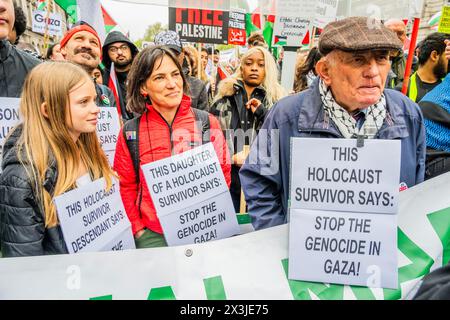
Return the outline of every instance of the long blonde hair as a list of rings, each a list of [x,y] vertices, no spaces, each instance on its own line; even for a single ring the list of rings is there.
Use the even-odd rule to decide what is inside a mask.
[[[240,60],[240,66],[232,77],[243,81],[242,70],[242,66],[245,60],[250,56],[256,52],[261,52],[264,58],[265,64],[265,77],[261,85],[265,89],[266,93],[266,102],[268,103],[268,107],[270,107],[275,103],[286,95],[285,89],[279,84],[278,79],[278,69],[274,59],[268,50],[260,46],[250,48],[245,54],[243,54]]]
[[[21,97],[20,110],[23,120],[22,131],[17,144],[18,156],[20,161],[24,166],[28,174],[37,199],[45,216],[45,227],[51,227],[58,224],[56,209],[53,203],[53,197],[60,195],[75,187],[77,178],[78,169],[82,160],[86,166],[93,179],[104,177],[106,181],[108,190],[111,186],[114,174],[102,149],[95,132],[87,133],[81,133],[78,140],[74,143],[66,123],[66,118],[72,120],[70,112],[69,93],[87,81],[92,81],[87,73],[80,67],[69,62],[46,62],[35,67],[30,73],[26,79]],[[55,186],[52,195],[43,187],[48,167],[52,164],[52,160],[56,161],[56,165],[58,173]],[[41,107],[44,102],[48,117],[45,117],[41,111]]]

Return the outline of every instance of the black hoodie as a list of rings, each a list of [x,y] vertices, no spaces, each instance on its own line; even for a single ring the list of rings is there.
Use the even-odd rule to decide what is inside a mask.
[[[132,60],[136,56],[139,51],[135,45],[124,35],[121,32],[115,31],[109,33],[107,37],[103,46],[103,53],[102,62],[105,67],[103,74],[104,84],[108,85],[110,74],[110,70],[112,62],[109,56],[108,51],[110,45],[119,42],[123,42],[128,44],[131,50]],[[123,119],[126,120],[133,118],[133,114],[126,110],[126,79],[129,72],[120,73],[116,71],[117,78],[119,83],[119,92],[118,92],[120,103],[121,110]]]

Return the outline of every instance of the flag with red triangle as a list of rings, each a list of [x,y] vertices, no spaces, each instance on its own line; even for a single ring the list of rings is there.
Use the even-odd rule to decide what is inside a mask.
[[[121,107],[120,102],[118,84],[118,80],[115,71],[114,63],[111,64],[110,72],[110,76],[108,80],[108,86],[112,91],[114,95],[116,101],[119,117],[121,117]]]

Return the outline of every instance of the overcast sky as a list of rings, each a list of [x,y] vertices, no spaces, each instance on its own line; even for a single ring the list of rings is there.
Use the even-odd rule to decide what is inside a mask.
[[[131,40],[135,41],[143,37],[145,31],[148,26],[157,22],[161,22],[163,25],[168,23],[168,8],[167,6],[143,4],[136,4],[110,0],[100,0],[102,4],[111,16],[121,27],[121,31],[130,33]],[[246,0],[252,10],[257,7],[258,1],[266,2],[270,0]],[[164,3],[168,3],[168,0],[134,0],[137,2]]]
[[[157,22],[164,24],[168,24],[168,8],[160,6],[125,3],[108,0],[101,0],[101,3],[115,21],[120,25],[123,32],[130,32],[130,36],[132,41],[142,38],[148,26]]]

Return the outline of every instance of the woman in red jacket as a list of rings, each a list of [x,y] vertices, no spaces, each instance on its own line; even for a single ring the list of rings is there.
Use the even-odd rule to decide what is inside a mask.
[[[196,118],[192,108],[190,98],[184,94],[187,88],[187,83],[181,67],[177,59],[167,47],[155,46],[147,48],[140,52],[133,62],[128,78],[128,108],[132,111],[141,115],[138,121],[138,145],[140,166],[184,152],[202,144],[202,132],[196,124]],[[141,168],[136,176],[132,158],[126,140],[136,139],[136,133],[125,130],[126,135],[119,134],[114,162],[114,167],[120,178],[120,190],[125,209],[131,222],[137,248],[142,248],[166,246],[161,226]],[[228,149],[218,121],[213,116],[209,114],[210,130],[210,140],[213,144],[221,165],[228,187],[230,183],[230,163]]]

